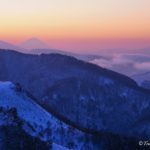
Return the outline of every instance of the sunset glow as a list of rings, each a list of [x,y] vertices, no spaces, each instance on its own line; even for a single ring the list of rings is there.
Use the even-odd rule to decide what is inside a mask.
[[[29,38],[33,37],[37,37],[44,40],[49,42],[52,46],[64,49],[64,48],[71,49],[87,49],[92,50],[94,47],[95,49],[120,47],[125,48],[148,47],[150,46],[150,0],[74,0],[24,0],[2,0],[0,3],[0,40],[6,40],[13,43],[17,43]],[[111,45],[111,47],[107,45]]]

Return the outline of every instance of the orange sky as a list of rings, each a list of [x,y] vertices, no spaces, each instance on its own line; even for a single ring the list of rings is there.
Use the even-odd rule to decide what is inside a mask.
[[[32,37],[36,37],[44,40],[48,42],[55,47],[71,49],[77,48],[78,49],[85,49],[87,48],[91,49],[96,48],[94,49],[121,47],[133,48],[144,47],[150,47],[150,0],[73,0],[17,0],[0,0],[0,39],[5,40],[16,43]]]

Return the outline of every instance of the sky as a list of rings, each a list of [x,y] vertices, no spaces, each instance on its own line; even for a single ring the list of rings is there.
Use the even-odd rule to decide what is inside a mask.
[[[52,47],[71,50],[83,50],[88,51],[104,49],[119,48],[124,48],[133,49],[150,47],[150,0],[0,0],[0,39],[14,43],[18,43],[29,38],[36,37],[48,42]]]

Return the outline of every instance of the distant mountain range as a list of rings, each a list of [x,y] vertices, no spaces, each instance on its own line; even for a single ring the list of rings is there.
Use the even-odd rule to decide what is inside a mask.
[[[33,38],[29,39],[25,41],[24,41],[18,45],[21,47],[28,50],[37,49],[51,49],[51,47],[45,42],[37,38]]]
[[[31,49],[31,52],[42,53],[48,53],[48,49],[49,49],[51,54],[51,50],[55,50],[58,48],[52,48],[50,44],[35,37],[28,39],[22,42],[17,45],[13,44],[8,43],[10,42],[0,41],[0,49],[7,49],[21,51],[18,49],[23,49],[27,51],[30,51]],[[132,54],[148,54],[149,56],[150,52],[150,48],[148,47],[149,48],[133,49],[125,49],[119,48],[121,49],[116,48],[115,50],[115,48],[109,49],[101,49],[98,51],[93,50],[93,53],[96,55],[109,54],[113,55],[111,54],[127,54],[125,53]],[[38,51],[34,51],[34,49],[38,49]],[[40,50],[41,48],[41,52]]]
[[[61,50],[55,49],[50,48],[50,46],[48,46],[48,44],[38,39],[34,38],[31,39],[27,40],[23,42],[17,46],[14,45],[3,41],[0,41],[0,50],[15,50],[19,52],[22,52],[32,54],[39,54],[37,55],[44,54],[50,54],[55,53],[56,55],[56,53],[65,55],[70,56],[77,57],[75,58],[80,59],[86,61],[91,61],[95,59],[104,58],[104,59],[107,57],[103,56],[88,54],[79,54],[65,51]]]
[[[0,49],[5,50],[3,49],[7,50],[11,50],[22,51],[25,50],[21,47],[17,46],[13,44],[7,43],[9,42],[1,41],[0,42]]]

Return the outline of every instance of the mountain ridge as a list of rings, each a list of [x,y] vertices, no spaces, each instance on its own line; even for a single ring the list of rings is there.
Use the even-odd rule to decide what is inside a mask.
[[[144,117],[143,114],[148,113],[149,115],[148,109],[150,101],[150,96],[149,92],[137,86],[136,82],[129,78],[120,74],[108,70],[79,60],[72,57],[58,54],[51,54],[33,55],[23,54],[16,52],[9,51],[5,51],[0,53],[0,71],[2,72],[0,75],[0,80],[8,80],[20,83],[26,90],[30,91],[37,100],[37,101],[50,108],[53,108],[55,111],[74,123],[75,123],[82,127],[87,128],[91,130],[101,131],[103,130],[109,132],[120,134],[124,134],[142,136],[149,136],[144,134],[144,128],[141,132],[136,129],[132,126],[140,119]],[[131,127],[134,131],[128,131]],[[17,66],[17,69],[13,69]],[[29,72],[26,75],[25,72]],[[11,64],[9,63],[11,60]],[[122,120],[119,118],[123,118]]]
[[[31,104],[30,101],[31,98],[26,95],[25,91],[17,83],[16,85],[10,82],[0,82],[0,120],[1,118],[0,125],[0,131],[2,128],[2,133],[8,130],[7,138],[5,138],[4,133],[1,137],[0,135],[1,143],[0,147],[4,146],[3,140],[13,136],[13,143],[6,146],[13,147],[22,147],[23,150],[26,149],[26,145],[33,150],[36,149],[37,144],[42,150],[48,150],[49,148],[53,150],[58,149],[63,149],[67,150],[67,148],[62,146],[66,146],[69,148],[68,150],[73,148],[75,150],[81,149],[86,150],[88,149],[93,150],[98,150],[102,149],[107,150],[112,150],[116,149],[119,143],[120,147],[118,147],[118,150],[124,150],[124,144],[127,145],[126,148],[131,149],[141,149],[135,144],[138,142],[138,138],[129,138],[119,135],[114,135],[110,133],[101,133],[99,137],[91,135],[81,132],[74,128],[70,127],[66,124],[65,126],[62,121],[54,122],[56,121],[55,117],[50,117],[49,122],[50,128],[46,128],[46,130],[39,125],[44,121],[39,121],[35,120],[42,115],[45,118],[45,115],[43,115],[39,112],[35,111],[35,107],[41,112],[42,108],[36,106],[39,104],[33,103]],[[27,120],[28,116],[28,112],[31,116],[35,116],[31,120]],[[52,144],[52,148],[48,143],[47,138],[50,139],[50,143],[53,142],[57,142]],[[24,137],[24,139],[20,138],[20,140],[18,139],[19,135]],[[44,138],[44,141],[41,142],[37,140]],[[31,145],[32,142],[36,142],[34,146]],[[51,114],[46,114],[46,117],[51,116]],[[33,121],[37,121],[36,125]],[[35,135],[35,132],[40,133]],[[23,135],[28,133],[28,136]],[[18,140],[21,141],[22,143],[18,142]],[[15,132],[19,130],[21,132]],[[47,135],[45,139],[45,133]],[[23,144],[25,140],[26,144]],[[33,138],[33,141],[30,139]],[[32,107],[29,105],[33,105]],[[63,132],[61,131],[63,128]],[[29,134],[31,135],[29,138]],[[55,143],[61,144],[59,145]],[[23,114],[20,113],[23,112]],[[51,128],[51,133],[50,131]]]

